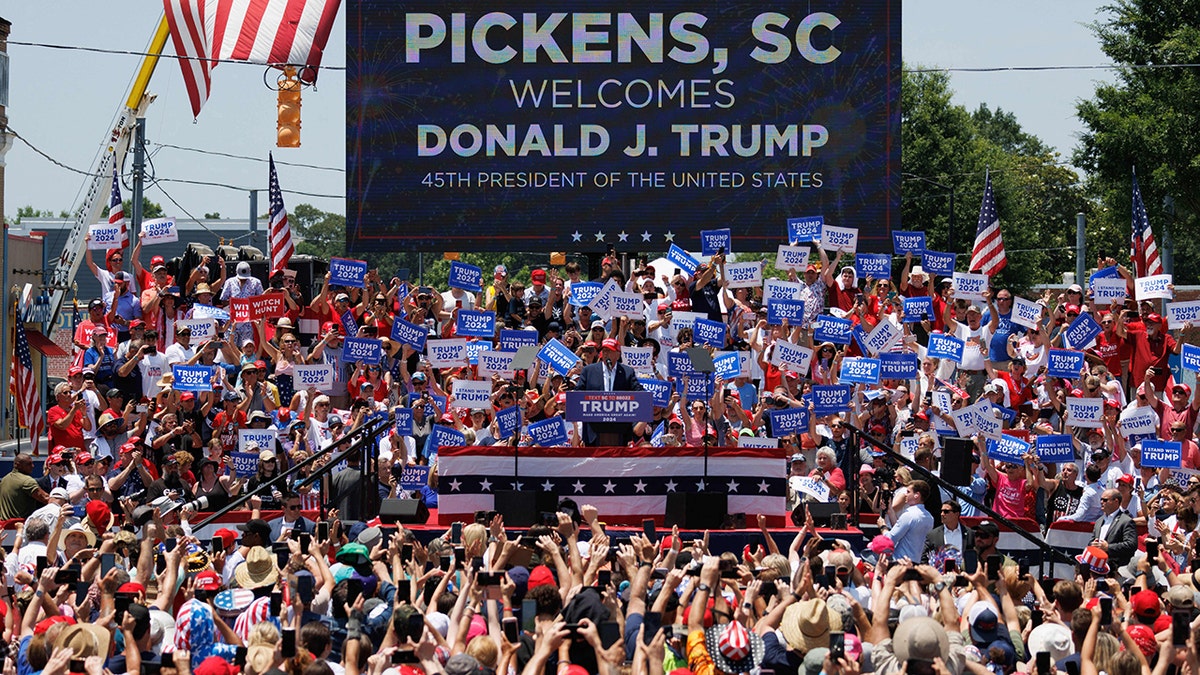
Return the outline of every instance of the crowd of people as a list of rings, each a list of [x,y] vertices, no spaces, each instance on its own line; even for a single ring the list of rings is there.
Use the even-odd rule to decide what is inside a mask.
[[[1135,301],[1135,276],[1111,259],[1098,262],[1103,277],[1126,279],[1129,300],[1097,305],[1082,285],[1035,297],[1041,313],[1031,328],[1014,320],[1014,291],[994,287],[963,300],[951,278],[937,279],[907,255],[893,278],[865,278],[817,245],[813,262],[780,275],[801,315],[777,321],[762,288],[731,287],[723,252],[705,258],[691,274],[669,264],[606,257],[592,280],[643,295],[643,313],[617,317],[572,294],[586,281],[579,264],[539,267],[516,279],[501,265],[482,289],[438,288],[369,270],[361,287],[324,284],[310,298],[286,269],[255,279],[249,264],[207,258],[175,279],[159,256],[143,269],[138,245],[125,272],[123,250],[108,251],[103,266],[87,261],[103,288],[75,329],[77,357],[48,412],[50,451],[39,479],[31,456],[21,454],[0,484],[0,518],[21,522],[7,565],[6,631],[14,643],[5,666],[19,673],[171,671],[325,673],[636,672],[782,672],[815,675],[1053,672],[1198,675],[1195,649],[1200,450],[1195,441],[1200,396],[1171,374],[1189,322],[1171,334],[1163,301]],[[536,526],[520,537],[488,511],[424,544],[410,531],[378,526],[362,508],[364,491],[437,505],[437,427],[456,430],[468,445],[535,444],[526,426],[564,415],[568,390],[638,388],[653,381],[671,383],[650,421],[627,425],[619,440],[635,446],[772,444],[786,460],[791,518],[800,529],[786,552],[764,527],[764,545],[726,553],[673,533],[659,541],[608,533],[596,508],[564,500],[555,526]],[[422,341],[456,338],[461,312],[493,312],[496,339],[468,338],[498,350],[502,331],[520,331],[536,346],[556,341],[579,358],[562,372],[538,360],[528,369],[483,374],[475,361],[444,365],[394,330],[398,321],[422,330]],[[1095,524],[1073,579],[1041,578],[998,547],[1000,530],[974,503],[1036,530],[1063,520]],[[910,354],[918,366],[908,377],[851,383],[841,410],[818,409],[814,388],[842,385],[846,360]],[[816,502],[835,502],[881,534],[864,547],[817,532],[812,513]],[[391,430],[368,453],[325,453],[371,416],[409,410],[412,434]],[[202,541],[192,529],[199,517],[247,494],[248,522]],[[672,358],[697,349],[740,355],[737,374],[677,373]],[[282,295],[284,314],[265,321],[231,321],[230,300]],[[455,404],[455,382],[489,380],[492,404],[468,409]],[[173,366],[212,365],[215,377],[204,391],[176,389]],[[1181,443],[1178,467],[1143,466],[1142,445],[1163,440]],[[940,481],[949,452],[961,452],[967,448],[964,499]],[[350,361],[342,352],[347,336],[379,341],[380,362]],[[1083,364],[1073,378],[1048,373],[1051,350],[1083,352]],[[1103,415],[1094,425],[1071,419],[1074,399],[1099,401]],[[297,367],[332,365],[331,383],[302,387]],[[1036,439],[1067,436],[1070,457],[1049,461]],[[1088,344],[1070,344],[1080,316],[1091,316],[1102,329]],[[723,343],[697,342],[697,318],[725,326]],[[931,340],[948,335],[963,341],[954,358],[929,354]],[[804,428],[776,429],[779,412],[807,410]],[[568,445],[596,445],[583,424],[568,422]],[[998,437],[1025,439],[1027,450],[1017,457],[999,452]],[[501,433],[500,416],[515,405],[521,412],[516,433]],[[428,466],[426,485],[403,484],[404,468]],[[1000,436],[959,413],[967,409],[999,421]],[[829,316],[855,328],[839,340],[822,327]],[[620,361],[639,347],[652,356],[634,372]],[[919,321],[904,312],[913,298],[931,300]],[[317,454],[324,455],[285,482],[275,477]],[[1137,415],[1150,419],[1150,434],[1124,423]],[[245,441],[245,431],[272,432],[273,441]],[[894,337],[872,347],[862,337],[889,333]]]

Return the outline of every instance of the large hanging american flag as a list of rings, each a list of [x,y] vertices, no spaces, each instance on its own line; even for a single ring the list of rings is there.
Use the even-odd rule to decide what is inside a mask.
[[[783,525],[786,514],[786,463],[779,449],[709,448],[706,475],[704,447],[553,448],[519,447],[519,458],[515,463],[511,446],[441,447],[438,454],[439,486],[438,517],[441,522],[471,521],[476,510],[493,510],[495,490],[541,490],[555,492],[560,499],[570,497],[579,504],[595,504],[605,522],[637,525],[647,518],[663,518],[668,493],[726,492],[729,513],[763,514],[776,525]]]
[[[298,76],[306,83],[315,82],[319,65],[341,0],[163,0],[167,21],[178,58],[194,116],[198,116],[209,95],[212,71],[220,60],[232,60],[271,65],[280,64],[303,65]]]
[[[45,416],[37,379],[34,373],[30,349],[24,325],[16,321],[13,358],[10,382],[10,390],[17,402],[18,421],[21,426],[29,429],[31,440],[35,447],[44,430]]]
[[[991,276],[1002,270],[1007,263],[989,171],[985,178],[985,190],[977,225],[977,232],[969,269]]]
[[[294,251],[294,247],[287,215],[277,177],[273,156],[269,154],[269,241],[271,260],[271,272],[284,269]]]
[[[1131,250],[1130,257],[1135,277],[1142,277],[1163,274],[1163,268],[1152,231],[1148,219],[1136,175],[1134,170],[1132,188]]]
[[[110,198],[108,222],[111,225],[119,224],[121,236],[121,248],[124,249],[128,246],[129,236],[127,226],[123,211],[123,207],[119,184],[117,169],[114,167],[112,186]]]

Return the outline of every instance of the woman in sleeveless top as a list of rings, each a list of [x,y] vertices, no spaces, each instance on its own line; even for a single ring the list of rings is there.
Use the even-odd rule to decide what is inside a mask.
[[[292,400],[295,392],[293,377],[293,366],[306,364],[306,360],[300,349],[298,338],[294,333],[281,330],[278,335],[279,343],[278,349],[269,341],[262,341],[263,348],[273,364],[272,373],[272,378],[279,391],[281,402],[288,402]]]
[[[240,493],[241,485],[241,480],[236,477],[232,464],[229,465],[230,475],[217,475],[218,464],[210,459],[205,459],[199,464],[197,481],[193,487],[193,492],[197,498],[208,497],[208,511],[216,511],[228,504],[231,499]]]

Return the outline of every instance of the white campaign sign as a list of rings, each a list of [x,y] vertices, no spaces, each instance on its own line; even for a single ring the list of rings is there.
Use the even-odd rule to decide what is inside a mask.
[[[897,326],[889,320],[883,319],[867,337],[866,346],[872,355],[876,355],[882,352],[887,351],[903,336],[902,329]]]
[[[485,408],[491,407],[491,395],[492,389],[491,382],[486,380],[454,380],[452,388],[453,399],[450,404],[452,408],[464,409]]]
[[[638,347],[622,346],[621,351],[622,361],[640,373],[654,373],[652,356],[653,352],[652,347]]]
[[[1093,303],[1096,307],[1103,308],[1107,307],[1114,302],[1120,302],[1125,300],[1127,296],[1127,283],[1124,278],[1099,278],[1091,281],[1091,288],[1093,295]]]
[[[312,387],[318,390],[323,390],[332,387],[334,378],[333,366],[328,364],[320,365],[297,365],[293,367],[294,385],[296,390],[306,389]]]
[[[145,220],[142,224],[140,238],[142,244],[147,245],[178,242],[178,234],[174,217]]]
[[[802,376],[808,372],[814,352],[813,350],[784,341],[777,341],[774,345],[771,362],[774,366],[787,365]]]
[[[757,261],[726,264],[724,268],[724,276],[729,288],[748,288],[760,286],[762,282],[762,263]]]
[[[1121,433],[1127,437],[1137,434],[1157,433],[1159,417],[1151,406],[1140,406],[1130,410],[1126,410],[1121,413],[1119,422]]]
[[[807,494],[813,497],[820,502],[826,502],[830,501],[830,493],[829,486],[821,479],[809,477],[794,476],[789,479],[789,485],[795,492]]]
[[[1035,328],[1042,315],[1043,306],[1036,302],[1030,301],[1015,295],[1013,297],[1013,308],[1011,316],[1011,321],[1027,328]]]
[[[238,432],[238,452],[249,452],[246,445],[251,442],[256,443],[258,448],[262,450],[270,450],[274,451],[277,434],[277,430],[273,429],[240,429]]]
[[[806,269],[809,261],[810,253],[810,247],[806,246],[796,246],[780,245],[777,252],[776,267],[782,270],[794,270],[802,272]]]
[[[216,332],[216,321],[210,318],[198,319],[181,320],[176,323],[177,327],[182,326],[189,327],[191,340],[189,344],[194,347],[201,341],[207,340],[214,336]]]
[[[93,250],[106,250],[120,247],[121,242],[120,225],[110,225],[106,223],[100,223],[90,226],[89,231],[88,249]]]
[[[610,317],[618,317],[639,318],[644,317],[645,307],[645,303],[642,294],[634,292],[619,292],[611,293]]]
[[[938,408],[942,414],[949,414],[952,410],[952,398],[949,392],[941,391],[931,392],[931,402],[933,406]],[[949,424],[939,415],[934,415],[932,418],[933,424],[936,431],[955,432],[954,427]]]
[[[1173,296],[1173,291],[1167,287],[1172,285],[1172,275],[1166,274],[1162,274],[1145,277],[1140,277],[1135,280],[1135,289],[1136,301],[1140,301],[1148,299],[1171,299]]]
[[[429,362],[434,367],[438,368],[453,367],[467,365],[467,340],[459,338],[460,339],[450,339],[426,340],[426,351]]]
[[[773,449],[778,448],[779,440],[774,438],[765,438],[753,436],[743,436],[739,435],[737,448],[758,448]]]
[[[1168,328],[1173,329],[1177,329],[1182,328],[1185,322],[1189,322],[1195,325],[1200,323],[1200,301],[1189,301],[1185,302],[1169,302],[1165,304],[1165,315],[1168,321]]]
[[[771,279],[767,279],[763,285],[764,290],[763,299],[763,304],[769,304],[775,300],[802,300],[801,295],[805,288],[804,285],[798,282],[790,282]]]
[[[915,437],[900,438],[899,448],[901,454],[910,460],[915,460],[915,453],[919,447],[919,439]]]
[[[839,251],[852,254],[856,252],[857,247],[858,229],[823,225],[821,237],[821,245],[824,250],[831,251]]]
[[[515,375],[512,366],[512,362],[517,352],[505,352],[489,350],[483,350],[478,355],[478,371],[480,376],[486,377],[496,374],[504,378],[509,379]]]
[[[983,294],[988,288],[989,276],[982,274],[973,274],[969,273],[955,272],[952,278],[952,282],[955,293],[955,298],[976,301],[981,301],[984,299]]]
[[[1088,428],[1102,428],[1103,398],[1066,398],[1067,422],[1069,426]]]

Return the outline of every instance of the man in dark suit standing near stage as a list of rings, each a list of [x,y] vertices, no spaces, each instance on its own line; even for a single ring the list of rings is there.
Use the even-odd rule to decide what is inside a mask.
[[[1094,540],[1091,545],[1107,550],[1110,568],[1124,566],[1130,561],[1137,548],[1137,533],[1135,524],[1128,514],[1121,507],[1121,495],[1115,488],[1103,491],[1101,498],[1101,507],[1104,515],[1096,522],[1093,532]]]
[[[620,362],[620,345],[617,340],[611,338],[603,340],[601,347],[601,357],[597,362],[582,368],[577,389],[583,391],[643,391],[634,369]],[[590,423],[583,426],[583,436],[586,446],[625,446],[633,439],[633,423]]]
[[[940,514],[942,524],[930,531],[926,538],[923,560],[927,562],[932,555],[951,546],[958,550],[960,557],[963,552],[974,549],[975,543],[975,537],[973,531],[963,526],[960,521],[961,505],[955,500],[946,500],[941,506]]]

